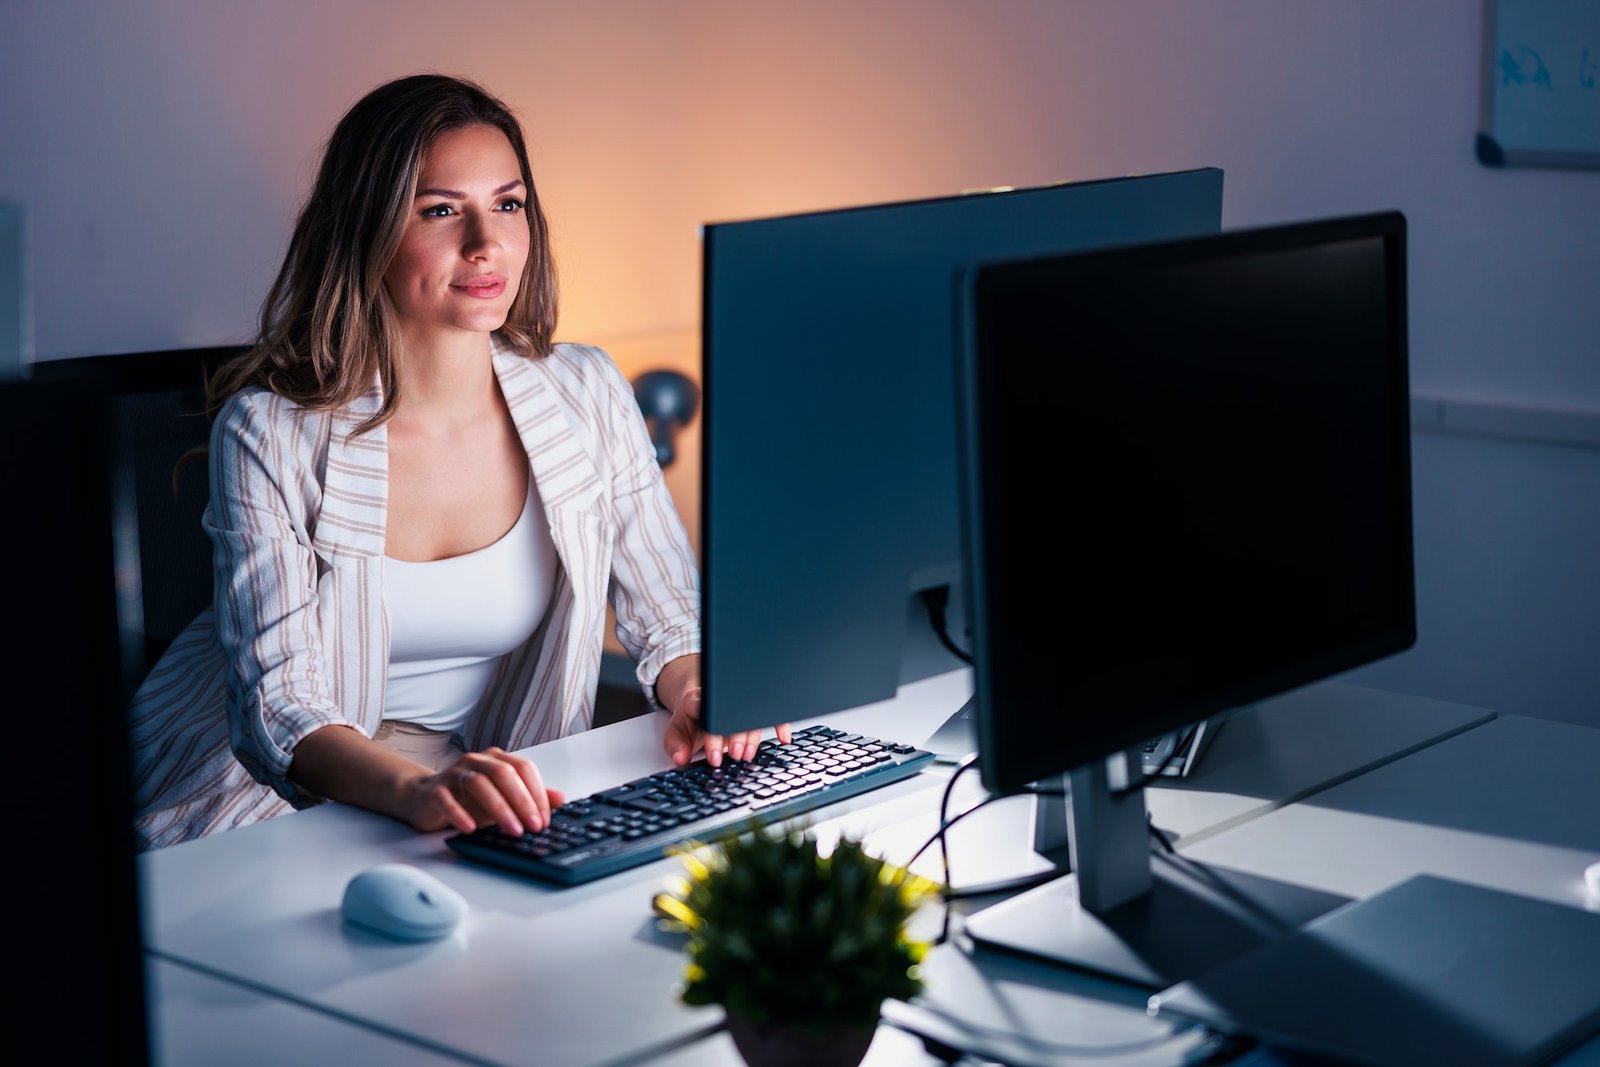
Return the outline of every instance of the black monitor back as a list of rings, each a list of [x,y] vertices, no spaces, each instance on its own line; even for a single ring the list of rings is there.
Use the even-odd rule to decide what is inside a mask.
[[[980,762],[986,786],[1003,791],[1082,766],[1157,735],[1407,648],[1415,641],[1410,498],[1404,218],[1392,212],[1257,229],[1130,249],[979,265],[969,275],[964,306],[963,421],[964,522],[975,640]]]
[[[709,225],[704,230],[702,529],[705,723],[719,733],[794,721],[893,697],[899,685],[963,666],[937,639],[913,594],[925,588],[949,588],[956,641],[962,641],[957,475],[954,310],[960,271],[973,260],[1109,246],[1218,231],[1221,219],[1222,171],[1206,169],[957,196]]]
[[[3,536],[9,620],[7,688],[15,726],[9,783],[15,797],[13,874],[23,879],[11,891],[32,913],[12,930],[7,950],[17,966],[11,1005],[36,1045],[42,1041],[52,1062],[142,1064],[149,1060],[126,707],[133,675],[118,614],[111,514],[112,406],[108,392],[89,384],[27,381],[0,386],[0,497],[8,506]]]

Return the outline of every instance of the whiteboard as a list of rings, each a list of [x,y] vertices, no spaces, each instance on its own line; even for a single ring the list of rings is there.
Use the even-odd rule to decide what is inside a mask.
[[[1479,127],[1476,143],[1477,158],[1486,165],[1600,167],[1600,3],[1595,0],[1485,0]]]

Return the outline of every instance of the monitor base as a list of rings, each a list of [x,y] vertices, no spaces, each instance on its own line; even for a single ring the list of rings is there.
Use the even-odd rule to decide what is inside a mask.
[[[972,697],[947,719],[927,740],[921,747],[934,753],[936,763],[958,764],[977,752],[976,698]]]
[[[1162,856],[1153,860],[1152,891],[1098,916],[1079,904],[1076,874],[1055,880],[979,912],[965,922],[965,932],[978,947],[1017,954],[1123,981],[1156,991],[1195,976],[1234,957],[1287,936],[1304,923],[1347,902],[1345,897]]]

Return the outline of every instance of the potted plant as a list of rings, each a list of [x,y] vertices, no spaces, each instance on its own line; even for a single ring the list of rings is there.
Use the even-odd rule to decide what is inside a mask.
[[[687,961],[678,997],[689,1005],[721,1005],[737,1048],[749,1067],[786,1067],[790,1064],[854,1066],[866,1055],[885,999],[909,999],[923,987],[917,967],[929,945],[908,935],[907,924],[921,905],[937,894],[936,884],[868,854],[859,840],[844,836],[826,856],[809,829],[779,829],[735,835],[713,845],[708,853],[684,849],[686,874],[656,900],[668,923],[687,934]]]

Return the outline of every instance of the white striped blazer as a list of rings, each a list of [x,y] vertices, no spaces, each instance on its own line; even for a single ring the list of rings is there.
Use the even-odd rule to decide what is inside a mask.
[[[371,736],[382,718],[390,635],[382,596],[387,492],[387,440],[384,426],[357,438],[352,431],[381,404],[376,386],[346,411],[314,413],[259,387],[240,391],[223,406],[210,433],[210,501],[202,520],[213,546],[215,602],[180,634],[141,684],[130,705],[140,847],[165,846],[318,803],[286,778],[295,744],[322,725],[344,722]],[[494,368],[529,459],[561,566],[546,617],[528,642],[505,657],[465,738],[471,750],[496,745],[515,750],[587,728],[592,721],[609,591],[620,641],[635,662],[647,699],[664,664],[700,649],[698,573],[690,546],[662,477],[630,386],[605,351],[562,343],[545,359],[524,358],[495,343]]]

